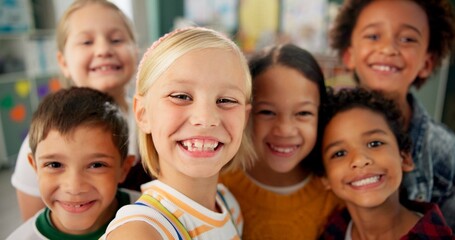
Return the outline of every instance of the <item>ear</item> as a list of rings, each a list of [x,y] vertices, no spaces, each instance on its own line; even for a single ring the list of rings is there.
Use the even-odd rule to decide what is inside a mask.
[[[62,52],[60,51],[58,51],[57,54],[57,60],[60,68],[65,78],[70,78],[70,73],[68,67],[67,62]]]
[[[36,163],[35,161],[32,153],[29,153],[27,156],[28,161],[31,166],[34,170],[36,172],[37,172],[37,168]]]
[[[331,190],[331,186],[326,176],[325,175],[321,177],[321,180],[326,190]]]
[[[352,47],[348,47],[343,53],[342,55],[342,59],[343,63],[349,70],[353,70],[355,67],[354,58],[353,60],[352,53]]]
[[[433,70],[434,66],[434,62],[432,54],[428,53],[426,55],[424,64],[421,69],[418,73],[418,77],[422,78],[426,78],[430,76]]]
[[[402,171],[405,172],[409,172],[413,170],[415,166],[415,165],[412,159],[411,153],[407,152],[402,152],[401,150],[400,154],[401,158]]]
[[[151,132],[150,127],[149,120],[146,113],[145,102],[145,96],[140,96],[136,94],[134,97],[133,102],[133,108],[134,114],[138,127],[145,133],[149,133]]]
[[[134,155],[128,155],[124,161],[123,162],[121,171],[122,169],[121,175],[119,179],[118,183],[122,183],[126,178],[130,170],[133,165],[136,158]]]

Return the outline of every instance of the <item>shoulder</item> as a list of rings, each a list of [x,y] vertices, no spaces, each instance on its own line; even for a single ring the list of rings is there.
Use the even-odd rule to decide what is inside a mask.
[[[236,199],[233,194],[229,191],[227,187],[226,187],[221,183],[217,185],[217,190],[224,203],[229,207],[227,208],[233,208],[240,209],[239,205]]]
[[[22,224],[6,238],[6,240],[10,240],[25,239],[23,240],[30,239],[46,239],[39,232],[36,228],[35,225],[37,218],[43,211],[44,210],[41,210],[31,218]]]
[[[351,216],[346,208],[344,209],[336,212],[332,214],[329,218],[321,239],[344,239],[349,224],[351,220]]]
[[[113,232],[120,231],[119,236],[125,231],[133,231],[130,229],[144,229],[144,231],[149,231],[148,227],[154,231],[158,232],[164,238],[170,236],[174,236],[178,238],[176,234],[168,229],[173,229],[173,226],[169,222],[160,212],[153,208],[149,206],[141,204],[130,204],[122,207],[118,210],[115,217],[111,222],[108,227],[106,231],[106,236]],[[131,235],[127,238],[131,239]]]
[[[14,187],[18,190],[32,196],[36,197],[40,197],[40,194],[38,185],[37,176],[31,165],[29,164],[28,159],[28,154],[31,153],[28,140],[29,136],[27,135],[20,148],[17,158],[13,174],[11,178],[11,182]]]
[[[221,173],[219,177],[219,182],[230,188],[230,186],[233,186],[240,181],[243,181],[243,179],[247,178],[243,170],[236,170],[238,171],[233,171],[225,172]]]
[[[102,240],[107,239],[139,239],[137,240],[144,239],[142,240],[151,239],[158,239],[156,240],[165,239],[171,239],[172,235],[166,236],[167,238],[163,237],[158,230],[152,227],[145,222],[137,221],[130,222],[123,224],[125,225],[120,226],[113,231],[109,232],[105,232],[107,233],[101,237]]]
[[[432,119],[429,121],[428,128],[428,136],[429,140],[432,140],[430,142],[442,143],[446,143],[448,145],[454,145],[455,147],[455,135],[447,126]],[[435,145],[437,144],[432,144]]]
[[[437,204],[431,203],[409,201],[404,204],[409,210],[423,214],[423,216],[417,223],[410,231],[408,235],[415,237],[419,236],[422,237],[426,236],[435,237],[443,237],[452,236],[452,232],[451,228],[447,225],[441,212]]]

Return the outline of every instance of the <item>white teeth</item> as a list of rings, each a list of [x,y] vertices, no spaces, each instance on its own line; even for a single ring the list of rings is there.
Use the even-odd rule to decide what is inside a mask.
[[[372,68],[379,71],[388,72],[396,72],[398,69],[395,67],[384,65],[373,65]]]
[[[203,140],[197,139],[193,139],[195,140],[190,140],[182,141],[182,145],[189,151],[214,151],[216,147],[217,147],[219,143],[215,141]]]
[[[288,153],[292,152],[295,148],[295,147],[288,148],[273,146],[275,145],[269,145],[272,150],[282,153]]]
[[[375,176],[367,178],[357,181],[353,182],[350,184],[357,187],[366,185],[374,183],[379,181],[380,177],[381,176]]]
[[[101,66],[93,69],[96,71],[104,71],[111,70],[111,69],[115,70],[119,69],[119,67],[111,66]]]

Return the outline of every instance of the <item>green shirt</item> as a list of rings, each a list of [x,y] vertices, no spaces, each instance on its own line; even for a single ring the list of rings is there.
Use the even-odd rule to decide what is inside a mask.
[[[47,208],[37,217],[35,225],[37,229],[41,234],[50,239],[54,239],[77,240],[81,240],[98,239],[104,234],[107,227],[110,222],[113,218],[107,222],[97,230],[93,232],[81,235],[75,235],[69,234],[62,232],[55,227],[52,223],[50,216],[51,209]],[[119,203],[118,209],[123,206],[131,203],[130,197],[128,193],[120,191],[117,191],[116,198]]]

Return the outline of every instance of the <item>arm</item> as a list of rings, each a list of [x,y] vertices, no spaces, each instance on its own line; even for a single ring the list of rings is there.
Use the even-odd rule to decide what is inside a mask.
[[[118,227],[107,235],[106,239],[110,240],[114,240],[119,239],[119,240],[128,239],[146,240],[148,239],[161,240],[163,239],[158,231],[145,222],[137,221],[132,221],[134,222],[129,222],[122,225]]]
[[[16,194],[19,207],[21,215],[23,221],[27,220],[33,216],[40,210],[44,208],[45,206],[44,202],[42,201],[40,197],[33,196],[23,192],[19,190],[16,190]]]
[[[17,159],[15,167],[14,172],[11,178],[11,182],[16,190],[16,192],[19,208],[21,212],[21,216],[24,221],[28,219],[45,206],[41,199],[39,191],[37,176],[31,165],[29,163],[27,155],[31,152],[28,142],[28,135],[22,143]]]

